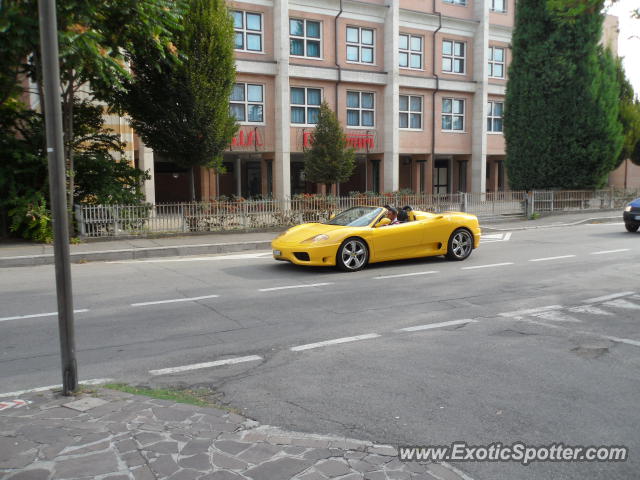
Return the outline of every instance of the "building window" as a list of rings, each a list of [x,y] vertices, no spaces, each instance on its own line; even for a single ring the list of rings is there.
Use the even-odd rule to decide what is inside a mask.
[[[314,58],[321,58],[321,22],[301,19],[290,19],[290,55],[295,56]]]
[[[400,34],[399,39],[399,66],[402,68],[419,69],[423,69],[423,37],[414,35],[404,34]]]
[[[504,105],[503,102],[499,102],[489,101],[488,104],[487,131],[490,132],[501,133],[503,130],[503,109]]]
[[[452,73],[461,74],[465,74],[465,55],[466,45],[464,42],[444,40],[442,50],[442,71]]]
[[[290,92],[291,114],[291,123],[299,125],[313,125],[317,124],[321,102],[321,89],[300,87],[291,87]]]
[[[420,96],[400,95],[399,100],[399,126],[401,129],[422,130],[422,112],[423,98]]]
[[[491,7],[490,7],[492,11],[503,13],[506,12],[506,0],[491,0]]]
[[[254,52],[263,52],[262,14],[239,11],[232,11],[234,23],[235,39],[235,50]]]
[[[239,123],[264,123],[264,108],[263,85],[239,83],[236,83],[233,88],[230,101],[230,109],[231,113]]]
[[[466,0],[442,0],[445,2],[443,3],[448,3],[456,5],[465,6],[466,6],[467,3]]]
[[[354,127],[373,127],[375,115],[374,93],[370,92],[363,92],[347,91],[347,126]]]
[[[443,98],[442,103],[442,130],[447,131],[464,131],[464,123],[465,99]]]
[[[505,49],[500,47],[489,47],[489,77],[498,78],[504,78]]]
[[[347,26],[346,31],[347,49],[346,53],[348,62],[372,64],[374,63],[374,31],[371,29],[351,26]]]

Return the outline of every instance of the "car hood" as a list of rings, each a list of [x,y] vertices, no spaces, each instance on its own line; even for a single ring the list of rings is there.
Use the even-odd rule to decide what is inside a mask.
[[[330,225],[318,223],[308,223],[295,226],[286,231],[283,235],[277,238],[278,241],[290,243],[299,243],[320,234],[327,234],[337,231],[346,229],[347,227],[336,225]]]
[[[629,204],[633,207],[640,207],[640,198],[638,198],[634,200]]]

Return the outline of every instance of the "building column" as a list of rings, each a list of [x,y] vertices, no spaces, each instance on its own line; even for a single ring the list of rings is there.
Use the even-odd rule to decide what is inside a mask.
[[[289,40],[288,36],[289,26],[288,0],[274,0],[274,54],[277,68],[275,80],[275,150],[273,170],[274,197],[278,199],[284,199],[289,197],[291,193],[290,162],[290,127],[289,88]]]
[[[384,170],[383,191],[395,191],[399,189],[399,60],[398,56],[399,38],[399,2],[395,0],[387,0],[388,11],[385,23],[384,48],[385,68],[387,72],[387,82],[385,90],[383,123],[384,149]]]
[[[149,171],[150,179],[144,181],[142,185],[142,190],[145,197],[145,201],[148,203],[155,204],[155,194],[154,171],[154,154],[153,150],[145,145],[140,138],[139,149],[139,168],[144,171]]]
[[[236,157],[235,162],[234,169],[236,173],[235,177],[236,185],[236,196],[241,198],[242,194],[242,166],[241,157]]]
[[[473,51],[473,70],[476,87],[473,100],[472,119],[472,147],[471,166],[472,174],[471,191],[475,193],[485,193],[486,187],[487,126],[486,122],[488,95],[488,54],[489,24],[489,0],[475,0],[475,15],[479,22],[474,40]]]

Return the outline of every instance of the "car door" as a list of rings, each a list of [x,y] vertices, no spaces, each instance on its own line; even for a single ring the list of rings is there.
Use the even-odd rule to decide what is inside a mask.
[[[422,243],[420,247],[421,255],[427,255],[436,253],[445,248],[446,248],[448,240],[452,227],[450,222],[445,215],[438,215],[415,222],[421,224],[422,232]]]
[[[423,233],[424,229],[418,221],[397,224],[374,228],[371,236],[371,240],[373,248],[373,260],[385,260],[411,257],[420,247],[423,242]]]

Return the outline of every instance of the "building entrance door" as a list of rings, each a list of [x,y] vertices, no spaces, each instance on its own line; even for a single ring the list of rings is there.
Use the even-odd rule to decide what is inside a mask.
[[[247,161],[246,166],[245,184],[243,190],[243,196],[247,198],[256,197],[261,194],[261,167],[259,161]]]
[[[435,160],[434,169],[434,186],[433,186],[435,194],[445,194],[449,193],[449,160],[443,159]]]

